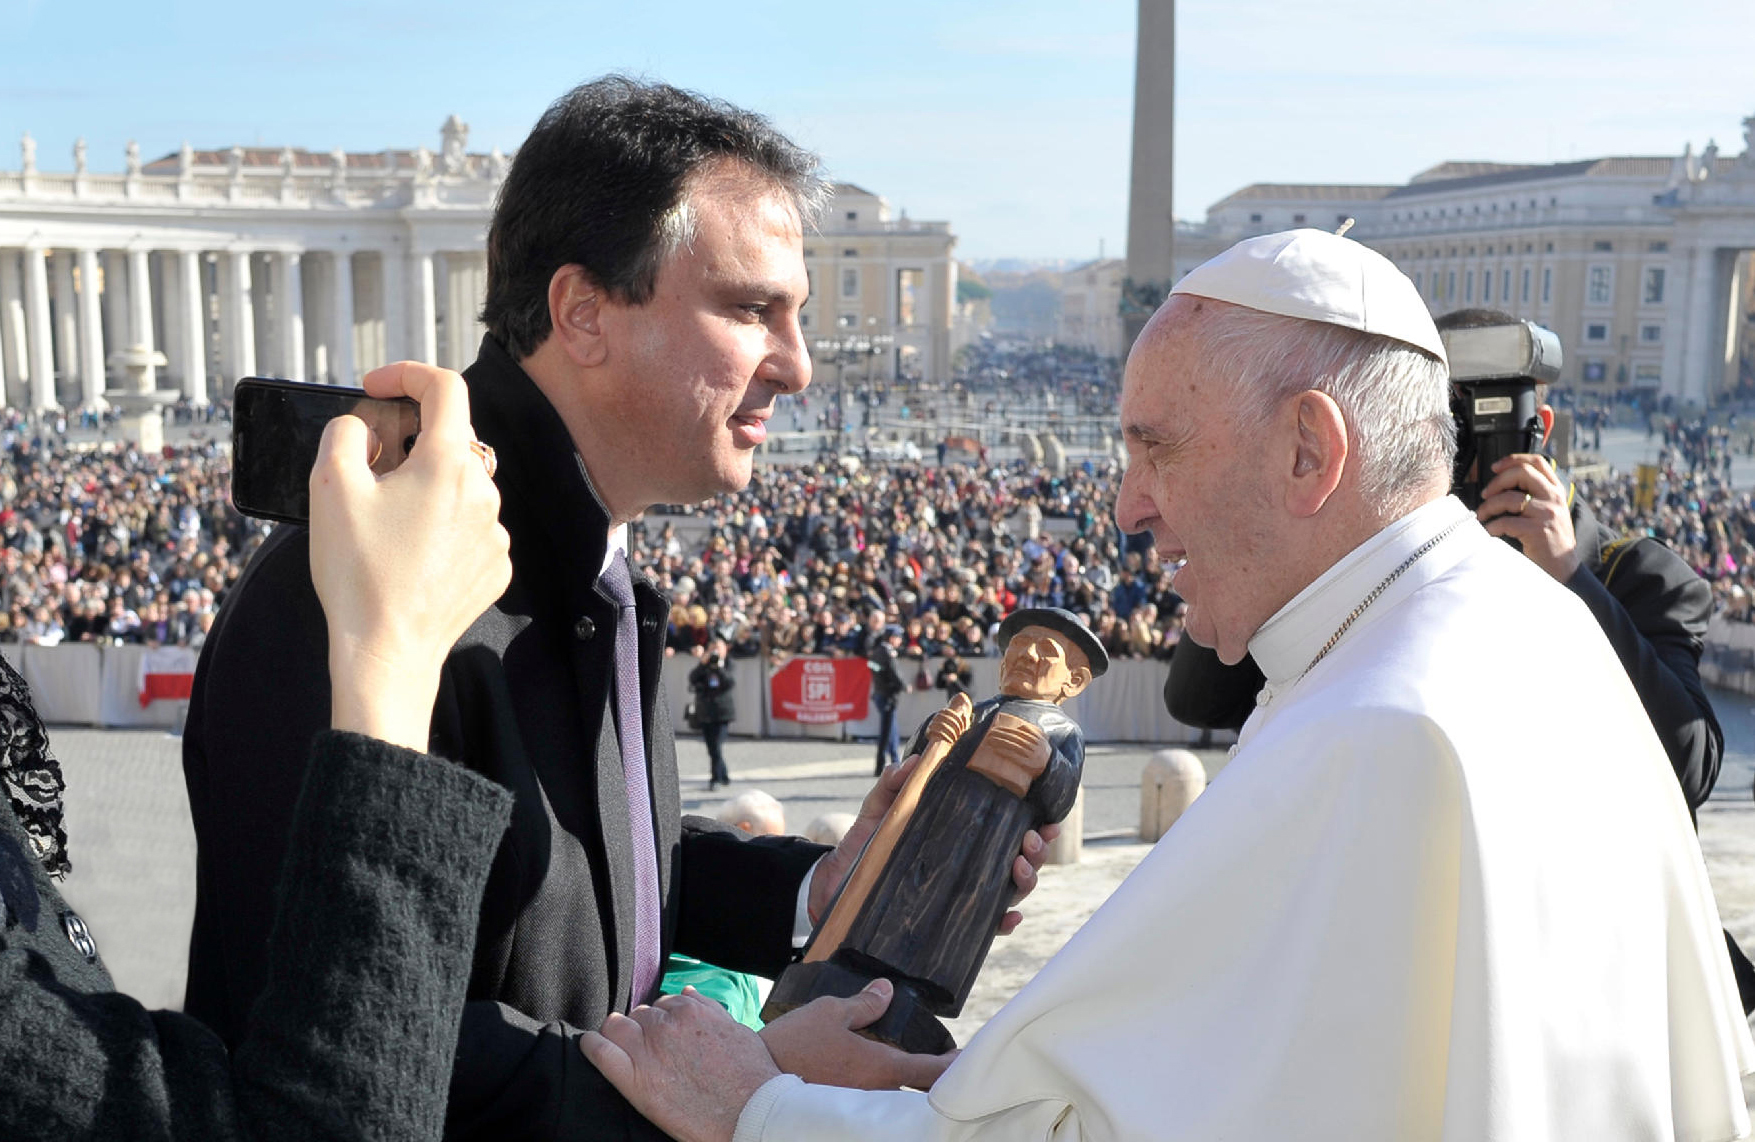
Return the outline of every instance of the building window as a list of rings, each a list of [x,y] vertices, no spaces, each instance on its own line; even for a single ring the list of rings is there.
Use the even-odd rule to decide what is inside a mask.
[[[1259,213],[1251,213],[1248,220],[1252,223],[1261,223],[1264,217]]]
[[[1635,366],[1635,384],[1641,387],[1647,387],[1656,388],[1660,386],[1662,377],[1661,366],[1657,364],[1640,364]]]
[[[1608,323],[1588,323],[1585,328],[1585,341],[1590,342],[1595,342],[1599,343],[1608,341]]]
[[[1662,339],[1662,326],[1658,324],[1643,324],[1640,331],[1640,340],[1644,343],[1660,343]]]
[[[1522,270],[1521,281],[1520,302],[1527,303],[1530,301],[1532,271],[1527,267]]]
[[[1546,242],[1544,252],[1550,254],[1554,253],[1554,244],[1551,242]]]
[[[1485,249],[1485,254],[1490,257],[1494,254],[1494,246],[1487,246]]]
[[[1500,294],[1502,302],[1509,302],[1511,294],[1511,272],[1509,268],[1502,270],[1501,277],[1501,285]]]
[[[816,252],[815,252],[814,248],[806,247],[803,251],[803,256],[807,259],[815,257]]]
[[[1552,269],[1549,267],[1545,267],[1543,273],[1541,295],[1541,302],[1546,305],[1551,301],[1552,291]]]
[[[860,281],[859,270],[855,268],[847,268],[842,270],[840,296],[845,299],[858,298],[860,290]]]
[[[1306,221],[1306,215],[1302,213],[1295,213],[1292,219],[1294,225],[1303,225]]]
[[[857,222],[858,218],[858,211],[846,211],[846,220],[849,222]]]
[[[1523,253],[1527,255],[1533,252],[1533,243],[1525,243],[1523,249]]]
[[[859,322],[857,314],[847,313],[843,313],[838,316],[837,322],[838,326],[843,329],[854,329],[858,327]]]
[[[1648,243],[1648,252],[1655,253],[1664,253],[1668,251],[1668,242],[1665,240],[1656,240]]]
[[[1474,281],[1475,275],[1473,269],[1465,271],[1464,279],[1464,294],[1463,296],[1465,303],[1472,303],[1474,292]]]
[[[1583,363],[1583,380],[1592,383],[1602,383],[1606,378],[1606,363],[1600,360],[1590,360]]]
[[[1665,269],[1660,267],[1646,268],[1642,293],[1643,304],[1660,304],[1664,301],[1665,279]]]
[[[799,322],[801,329],[807,329],[811,327],[811,315],[807,312],[801,312],[799,318]]]
[[[1456,272],[1452,270],[1447,273],[1447,284],[1444,297],[1448,301],[1455,298],[1456,294]]]
[[[842,257],[847,258],[857,258],[859,255],[859,251],[854,248],[846,248],[842,250]]]
[[[1482,277],[1482,303],[1491,303],[1492,299],[1493,275],[1491,270],[1484,270]]]
[[[1607,240],[1597,240],[1593,242],[1593,252],[1612,252],[1612,242]]]
[[[1587,304],[1596,305],[1606,305],[1612,302],[1612,267],[1601,265],[1589,267],[1587,283]]]
[[[1423,273],[1417,270],[1414,276],[1414,282],[1417,292],[1422,294],[1424,293],[1423,278]]]

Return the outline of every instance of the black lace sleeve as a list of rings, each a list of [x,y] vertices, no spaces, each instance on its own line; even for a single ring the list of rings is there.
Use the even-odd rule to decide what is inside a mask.
[[[29,689],[23,678],[4,658],[0,658],[0,775],[11,807],[29,835],[33,852],[53,877],[64,877],[70,870],[63,820],[64,781],[59,764],[50,749],[46,730],[31,701]]]

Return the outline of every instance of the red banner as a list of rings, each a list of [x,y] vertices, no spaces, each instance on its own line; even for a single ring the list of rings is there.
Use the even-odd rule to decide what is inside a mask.
[[[772,719],[811,724],[826,724],[864,720],[869,714],[870,671],[864,659],[799,657],[789,661],[773,674],[770,683],[770,705]]]

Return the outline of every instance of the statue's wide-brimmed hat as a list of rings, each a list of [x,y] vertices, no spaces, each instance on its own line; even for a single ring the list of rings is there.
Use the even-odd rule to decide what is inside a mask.
[[[1082,651],[1088,660],[1093,679],[1105,673],[1109,664],[1108,655],[1101,643],[1085,624],[1073,613],[1061,608],[1024,608],[1013,612],[1000,624],[997,639],[1002,654],[1013,636],[1026,627],[1040,626],[1061,634]]]

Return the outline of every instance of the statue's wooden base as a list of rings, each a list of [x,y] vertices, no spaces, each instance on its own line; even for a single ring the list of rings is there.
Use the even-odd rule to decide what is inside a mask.
[[[867,1037],[890,1044],[910,1053],[938,1055],[954,1049],[957,1045],[947,1028],[927,1009],[923,1000],[908,984],[893,981],[894,995],[882,1018],[859,1032]],[[770,1021],[821,996],[848,998],[857,994],[875,978],[827,961],[796,963],[787,968],[776,982],[761,1012],[763,1021]]]

